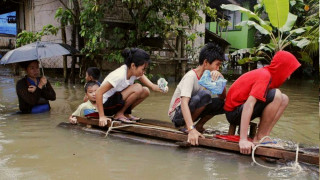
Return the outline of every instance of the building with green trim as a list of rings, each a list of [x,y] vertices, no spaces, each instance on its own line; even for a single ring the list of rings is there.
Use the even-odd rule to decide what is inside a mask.
[[[207,29],[212,32],[217,34],[222,38],[226,40],[227,42],[231,44],[229,47],[229,51],[232,52],[239,49],[250,48],[254,47],[255,43],[254,42],[254,37],[256,30],[247,26],[243,27],[236,27],[235,25],[241,22],[241,21],[248,20],[248,16],[238,11],[230,11],[224,10],[220,8],[221,4],[231,4],[231,2],[226,0],[224,1],[220,1],[216,2],[215,0],[214,8],[217,8],[218,12],[218,17],[221,17],[228,20],[231,24],[226,28],[222,28],[222,31],[220,26],[217,27],[217,22],[209,22],[207,21],[206,25],[206,29]],[[241,1],[241,6],[245,8],[250,8],[251,5],[251,1],[247,0],[249,1],[242,2]],[[237,2],[233,1],[232,0],[233,4]]]

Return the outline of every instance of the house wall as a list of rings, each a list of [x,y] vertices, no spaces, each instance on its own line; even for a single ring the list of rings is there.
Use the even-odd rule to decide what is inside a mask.
[[[43,26],[50,24],[55,26],[59,26],[59,23],[54,19],[55,13],[58,8],[63,6],[58,0],[54,1],[50,0],[24,0],[19,10],[20,16],[19,17],[20,25],[19,23],[20,30],[32,31],[33,32],[38,32],[42,30]],[[115,10],[112,12],[106,13],[106,17],[108,21],[121,22],[130,22],[131,18],[126,10],[125,10],[121,1],[117,0]],[[43,64],[45,68],[63,68],[62,57],[55,57],[53,58],[43,59]],[[44,36],[41,41],[61,42],[61,33],[60,30],[56,36]],[[152,54],[157,55],[168,58],[174,57],[174,53],[171,51],[159,51],[155,52],[152,52]],[[199,52],[200,48],[204,43],[204,37],[198,37],[195,41],[193,45],[194,48],[197,48],[197,55]],[[192,32],[205,32],[205,23],[200,23],[202,24],[195,25],[191,31]],[[67,33],[67,43],[70,44],[71,31],[71,27],[67,25],[66,29]],[[170,44],[174,47],[176,42],[174,37],[169,40]],[[68,68],[71,64],[71,59],[69,56],[68,61]],[[65,4],[69,4],[69,0],[63,0]],[[201,12],[201,16],[205,19],[205,14]]]
[[[60,1],[44,0],[39,1],[37,0],[24,0],[19,9],[19,21],[18,30],[19,32],[23,30],[34,32],[40,32],[45,25],[51,24],[54,26],[59,27],[59,22],[54,18],[56,11],[59,7],[63,7]],[[63,63],[62,56],[57,57],[42,59],[42,63],[45,68],[63,68]],[[62,41],[61,35],[61,31],[59,30],[56,36],[52,35],[47,35],[42,37],[42,41],[47,41],[61,43]],[[71,31],[71,27],[67,25],[66,29],[67,39],[67,43],[70,44]],[[68,57],[68,67],[71,67],[71,59],[72,58]],[[64,4],[68,4],[69,0],[63,0]]]
[[[226,40],[231,44],[230,46],[231,50],[232,48],[237,49],[250,48],[254,47],[254,36],[255,32],[256,32],[254,28],[246,26],[242,27],[241,26],[241,30],[234,30],[226,32],[222,32],[222,38],[224,38]],[[217,24],[216,22],[210,22],[209,26],[209,30],[215,33]],[[241,13],[241,21],[248,20],[248,16],[244,14]],[[244,8],[248,8],[249,4],[244,4]]]

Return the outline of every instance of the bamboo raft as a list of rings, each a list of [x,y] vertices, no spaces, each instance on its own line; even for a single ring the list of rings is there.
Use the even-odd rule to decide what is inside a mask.
[[[117,121],[112,123],[112,127],[118,131],[130,133],[134,135],[141,136],[145,136],[158,139],[174,142],[179,142],[176,144],[183,145],[188,145],[187,140],[187,134],[177,132],[176,128],[171,124],[173,123],[156,120],[145,119],[133,124],[128,124],[122,123]],[[294,150],[280,149],[265,147],[258,147],[255,152],[255,155],[261,157],[270,158],[283,161],[295,161],[296,152]],[[206,148],[213,148],[222,150],[226,150],[234,152],[239,153],[239,147],[238,143],[216,138],[212,136],[213,137],[206,137],[205,139],[199,138],[199,146]],[[299,150],[298,158],[299,162],[301,162],[319,166],[319,153],[303,152]],[[98,119],[86,118],[81,117],[77,117],[78,123],[94,128],[100,129],[106,132],[111,125],[110,121],[105,127],[99,127]],[[234,132],[235,127],[230,127],[229,132],[235,133]]]

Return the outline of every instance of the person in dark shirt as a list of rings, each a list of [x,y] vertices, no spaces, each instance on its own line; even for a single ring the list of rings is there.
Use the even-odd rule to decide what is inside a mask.
[[[19,104],[19,108],[22,113],[39,113],[49,111],[50,107],[49,100],[54,101],[56,98],[56,94],[51,85],[45,76],[41,77],[40,78],[39,62],[36,60],[32,61],[28,61],[19,64],[26,70],[27,75],[18,81],[16,87],[16,91],[18,96]]]

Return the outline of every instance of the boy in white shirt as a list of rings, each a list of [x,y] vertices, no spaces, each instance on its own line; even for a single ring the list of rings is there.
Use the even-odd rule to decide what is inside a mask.
[[[215,115],[224,113],[223,107],[226,94],[226,89],[224,89],[222,94],[217,97],[219,98],[211,98],[211,93],[203,87],[198,83],[205,70],[210,70],[212,79],[216,81],[219,77],[223,77],[221,73],[218,71],[224,59],[224,52],[221,47],[216,44],[209,43],[201,49],[199,60],[199,66],[196,68],[186,73],[178,85],[173,95],[169,108],[168,115],[176,127],[184,127],[184,128],[188,134],[188,142],[194,145],[198,145],[198,137],[205,138],[200,132],[204,131],[203,125],[210,119]],[[198,120],[197,124],[195,126],[194,123]]]

